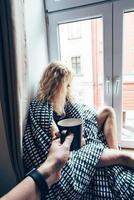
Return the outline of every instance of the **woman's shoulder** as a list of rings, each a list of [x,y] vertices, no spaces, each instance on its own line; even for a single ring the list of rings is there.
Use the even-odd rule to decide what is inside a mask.
[[[48,101],[41,101],[37,98],[39,97],[36,97],[33,99],[32,100],[29,107],[31,108],[29,109],[40,111],[38,110],[43,110],[52,109],[52,104]]]
[[[65,111],[68,113],[79,113],[82,117],[82,118],[86,117],[85,118],[90,116],[90,119],[95,117],[96,115],[96,110],[94,109],[95,108],[88,105],[75,101],[72,102],[67,102]]]
[[[82,114],[84,106],[84,105],[76,101],[67,101],[66,103],[65,110],[66,112],[73,113],[81,113]]]
[[[78,100],[75,100],[71,101],[67,101],[66,103],[66,107],[70,107],[68,106],[75,107],[81,109],[81,108],[85,110],[94,110],[94,108],[88,105],[81,102],[76,101]]]
[[[37,96],[35,97],[31,100],[30,105],[37,105],[35,106],[39,105],[40,106],[45,105],[49,105],[51,103],[45,100],[39,100]]]

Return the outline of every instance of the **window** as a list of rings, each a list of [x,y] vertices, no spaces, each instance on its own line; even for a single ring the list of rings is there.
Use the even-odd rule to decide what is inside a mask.
[[[68,32],[68,39],[80,39],[81,37],[81,24],[78,22],[72,22],[74,23],[69,23],[67,24]]]
[[[71,61],[73,72],[74,70],[75,75],[81,75],[81,60],[80,56],[75,56],[77,57],[71,57]]]
[[[134,64],[133,60],[134,46],[134,26],[132,22],[134,19],[134,1],[128,0],[119,0],[117,1],[108,1],[102,4],[95,4],[91,6],[85,6],[59,11],[61,12],[50,13],[49,18],[49,30],[50,36],[49,40],[50,54],[50,60],[56,59],[60,59],[68,64],[68,66],[72,67],[76,74],[82,74],[82,76],[75,76],[74,83],[75,93],[76,93],[75,97],[80,101],[96,108],[106,104],[113,107],[115,109],[117,118],[117,128],[119,144],[121,147],[134,148],[134,105],[133,101],[134,95]],[[68,33],[67,27],[71,27],[72,33]]]
[[[92,19],[88,19],[65,23],[60,24],[58,25],[59,31],[59,38],[60,56],[62,61],[67,63],[67,65],[71,67],[74,72],[75,76],[73,80],[73,85],[75,93],[75,97],[80,101],[91,106],[95,106],[97,108],[103,104],[103,48],[103,21],[102,17],[98,18],[99,17]],[[80,29],[82,37],[76,39],[76,37],[71,39],[72,40],[68,40],[68,27],[69,27],[77,33],[77,28],[80,27]],[[78,56],[73,56],[75,55],[80,55]]]
[[[129,139],[134,141],[134,98],[134,55],[134,50],[133,52],[134,44],[134,24],[129,22],[134,21],[134,11],[132,12],[128,12],[124,13],[124,21],[123,48],[123,90],[122,98],[123,96],[123,109],[122,107],[123,113],[123,122],[122,127],[123,125],[122,134],[122,139],[124,140],[126,139],[124,138]]]

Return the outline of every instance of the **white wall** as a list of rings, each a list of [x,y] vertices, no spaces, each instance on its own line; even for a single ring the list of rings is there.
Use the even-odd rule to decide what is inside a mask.
[[[23,105],[24,109],[22,109],[24,113],[23,114],[23,118],[25,118],[25,114],[28,107],[30,101],[36,93],[38,85],[38,83],[44,70],[48,63],[47,42],[46,31],[46,27],[45,14],[44,9],[43,0],[36,0],[28,1],[30,0],[25,0],[24,11],[25,9],[25,19],[26,39],[27,59],[26,75],[25,79],[24,88],[24,98]]]

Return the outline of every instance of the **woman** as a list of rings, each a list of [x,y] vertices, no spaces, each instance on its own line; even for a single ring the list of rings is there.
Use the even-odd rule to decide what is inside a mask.
[[[84,105],[77,104],[71,99],[70,88],[72,77],[71,71],[60,63],[56,62],[50,64],[45,71],[40,82],[40,85],[38,95],[31,103],[29,113],[26,129],[24,136],[24,163],[26,171],[38,166],[46,159],[52,139],[58,131],[56,124],[60,119],[67,118],[80,118],[83,120],[84,128],[84,133],[85,144],[77,151],[72,151],[68,164],[63,168],[61,177],[59,182],[50,189],[48,194],[47,199],[63,199],[61,200],[84,199],[88,200],[91,199],[132,199],[134,191],[134,173],[133,169],[125,168],[128,167],[134,168],[134,156],[130,155],[126,152],[117,150],[117,139],[114,131],[115,127],[115,116],[113,112],[110,108],[104,109],[100,112],[96,114],[94,110]],[[111,166],[113,165],[123,165],[121,166]],[[111,148],[107,148],[107,143],[108,145]],[[108,129],[110,124],[110,130]],[[102,133],[104,128],[104,134]],[[109,137],[113,139],[109,140]],[[114,148],[116,149],[109,149]]]

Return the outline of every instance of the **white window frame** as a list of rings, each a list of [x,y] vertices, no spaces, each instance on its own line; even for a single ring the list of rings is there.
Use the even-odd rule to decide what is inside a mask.
[[[123,72],[122,74],[123,65],[122,61],[123,55],[123,17],[124,11],[127,11],[134,10],[134,1],[130,0],[121,0],[113,3],[113,12],[114,10],[113,17],[113,31],[114,29],[113,36],[113,43],[114,41],[113,50],[113,81],[114,79],[113,88],[113,106],[117,114],[118,133],[121,133],[121,129],[122,129],[121,125],[121,121],[122,103],[121,105],[122,99],[122,78]],[[118,137],[119,143],[121,147],[130,148],[134,148],[134,141],[130,141],[124,140],[126,141],[121,140],[121,134],[118,134]],[[118,87],[118,91],[116,95],[115,93],[115,89],[118,83],[119,83]]]
[[[45,0],[46,8],[47,11],[50,12],[61,10],[75,7],[86,5],[97,3],[109,1],[112,1],[110,0],[72,0],[74,1],[70,0]]]

